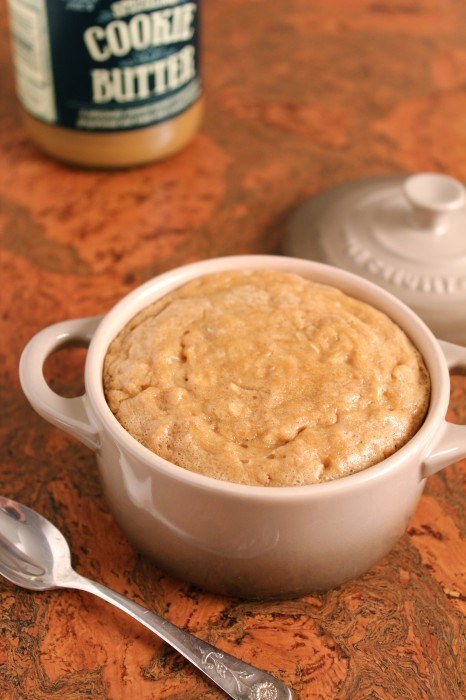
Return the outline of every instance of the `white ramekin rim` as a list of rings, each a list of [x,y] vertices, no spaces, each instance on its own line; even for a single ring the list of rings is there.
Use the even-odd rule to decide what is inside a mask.
[[[188,264],[154,277],[125,296],[104,316],[96,331],[89,348],[85,368],[86,399],[96,421],[123,450],[127,451],[153,471],[198,488],[246,498],[260,498],[264,500],[281,500],[331,497],[348,489],[363,487],[411,462],[412,455],[418,455],[420,461],[444,419],[448,405],[450,385],[448,367],[438,341],[422,320],[406,305],[388,292],[369,281],[352,273],[322,263],[283,256],[263,255],[242,255],[208,259]],[[303,275],[326,284],[331,284],[356,297],[360,297],[386,313],[408,334],[423,356],[431,377],[431,401],[425,421],[415,435],[399,450],[381,462],[353,474],[325,482],[300,486],[253,486],[220,480],[181,468],[157,455],[141,444],[123,428],[111,411],[105,399],[102,382],[103,361],[110,342],[124,326],[137,312],[174,288],[196,277],[223,270],[248,269],[275,269]]]

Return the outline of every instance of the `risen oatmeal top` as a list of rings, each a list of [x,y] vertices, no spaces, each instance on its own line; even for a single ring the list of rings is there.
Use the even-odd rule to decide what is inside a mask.
[[[311,484],[342,477],[377,463],[406,443],[422,424],[429,404],[430,381],[423,359],[402,330],[383,313],[330,287],[287,273],[265,270],[261,271],[229,271],[201,277],[164,296],[134,317],[110,345],[104,364],[104,390],[112,412],[127,431],[150,450],[181,467],[212,477],[242,484],[280,486]]]

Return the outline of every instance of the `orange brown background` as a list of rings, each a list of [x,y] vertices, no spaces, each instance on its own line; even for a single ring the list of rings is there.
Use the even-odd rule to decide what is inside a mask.
[[[201,133],[185,151],[166,162],[124,172],[88,172],[63,166],[44,157],[29,143],[21,125],[14,92],[5,0],[0,0],[0,192],[1,322],[0,367],[1,415],[0,492],[34,507],[52,520],[69,538],[76,570],[121,592],[221,648],[281,677],[302,700],[350,699],[456,700],[463,696],[465,675],[464,460],[428,480],[426,491],[403,539],[385,559],[361,578],[332,591],[291,601],[252,603],[212,595],[170,578],[132,549],[110,517],[101,492],[93,455],[76,441],[43,421],[29,406],[20,389],[17,370],[20,353],[32,334],[55,320],[104,313],[124,294],[157,273],[205,257],[243,253],[279,253],[289,214],[312,195],[348,179],[403,172],[440,171],[466,181],[466,6],[462,0],[287,0],[228,0],[204,2],[203,43],[206,115]],[[89,595],[68,591],[34,594],[18,589],[1,579],[0,696],[6,700],[27,699],[190,700],[222,698],[223,694],[175,653],[132,620]],[[81,392],[84,350],[57,353],[47,364],[47,375],[56,390],[74,394]],[[466,424],[466,377],[454,377],[449,419]]]

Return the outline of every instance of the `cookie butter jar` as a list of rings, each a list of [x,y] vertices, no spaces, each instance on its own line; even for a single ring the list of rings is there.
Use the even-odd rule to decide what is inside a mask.
[[[46,153],[60,160],[80,166],[110,168],[135,166],[170,156],[187,145],[199,128],[202,110],[199,56],[199,2],[182,0],[21,0],[9,0],[10,21],[17,90],[25,127],[31,139]]]

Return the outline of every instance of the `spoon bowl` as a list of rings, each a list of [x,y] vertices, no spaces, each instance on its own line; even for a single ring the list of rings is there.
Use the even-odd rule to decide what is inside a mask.
[[[255,700],[265,698],[276,700],[292,700],[293,696],[291,690],[275,677],[223,652],[132,601],[101,584],[83,577],[72,568],[70,549],[62,533],[48,520],[30,508],[0,495],[0,574],[16,585],[34,591],[43,591],[56,588],[73,588],[89,592],[111,603],[137,620],[173,647],[213,681],[235,700]]]
[[[14,584],[31,590],[42,591],[66,585],[66,576],[72,574],[70,549],[62,533],[49,521],[33,510],[0,495],[0,573]]]

